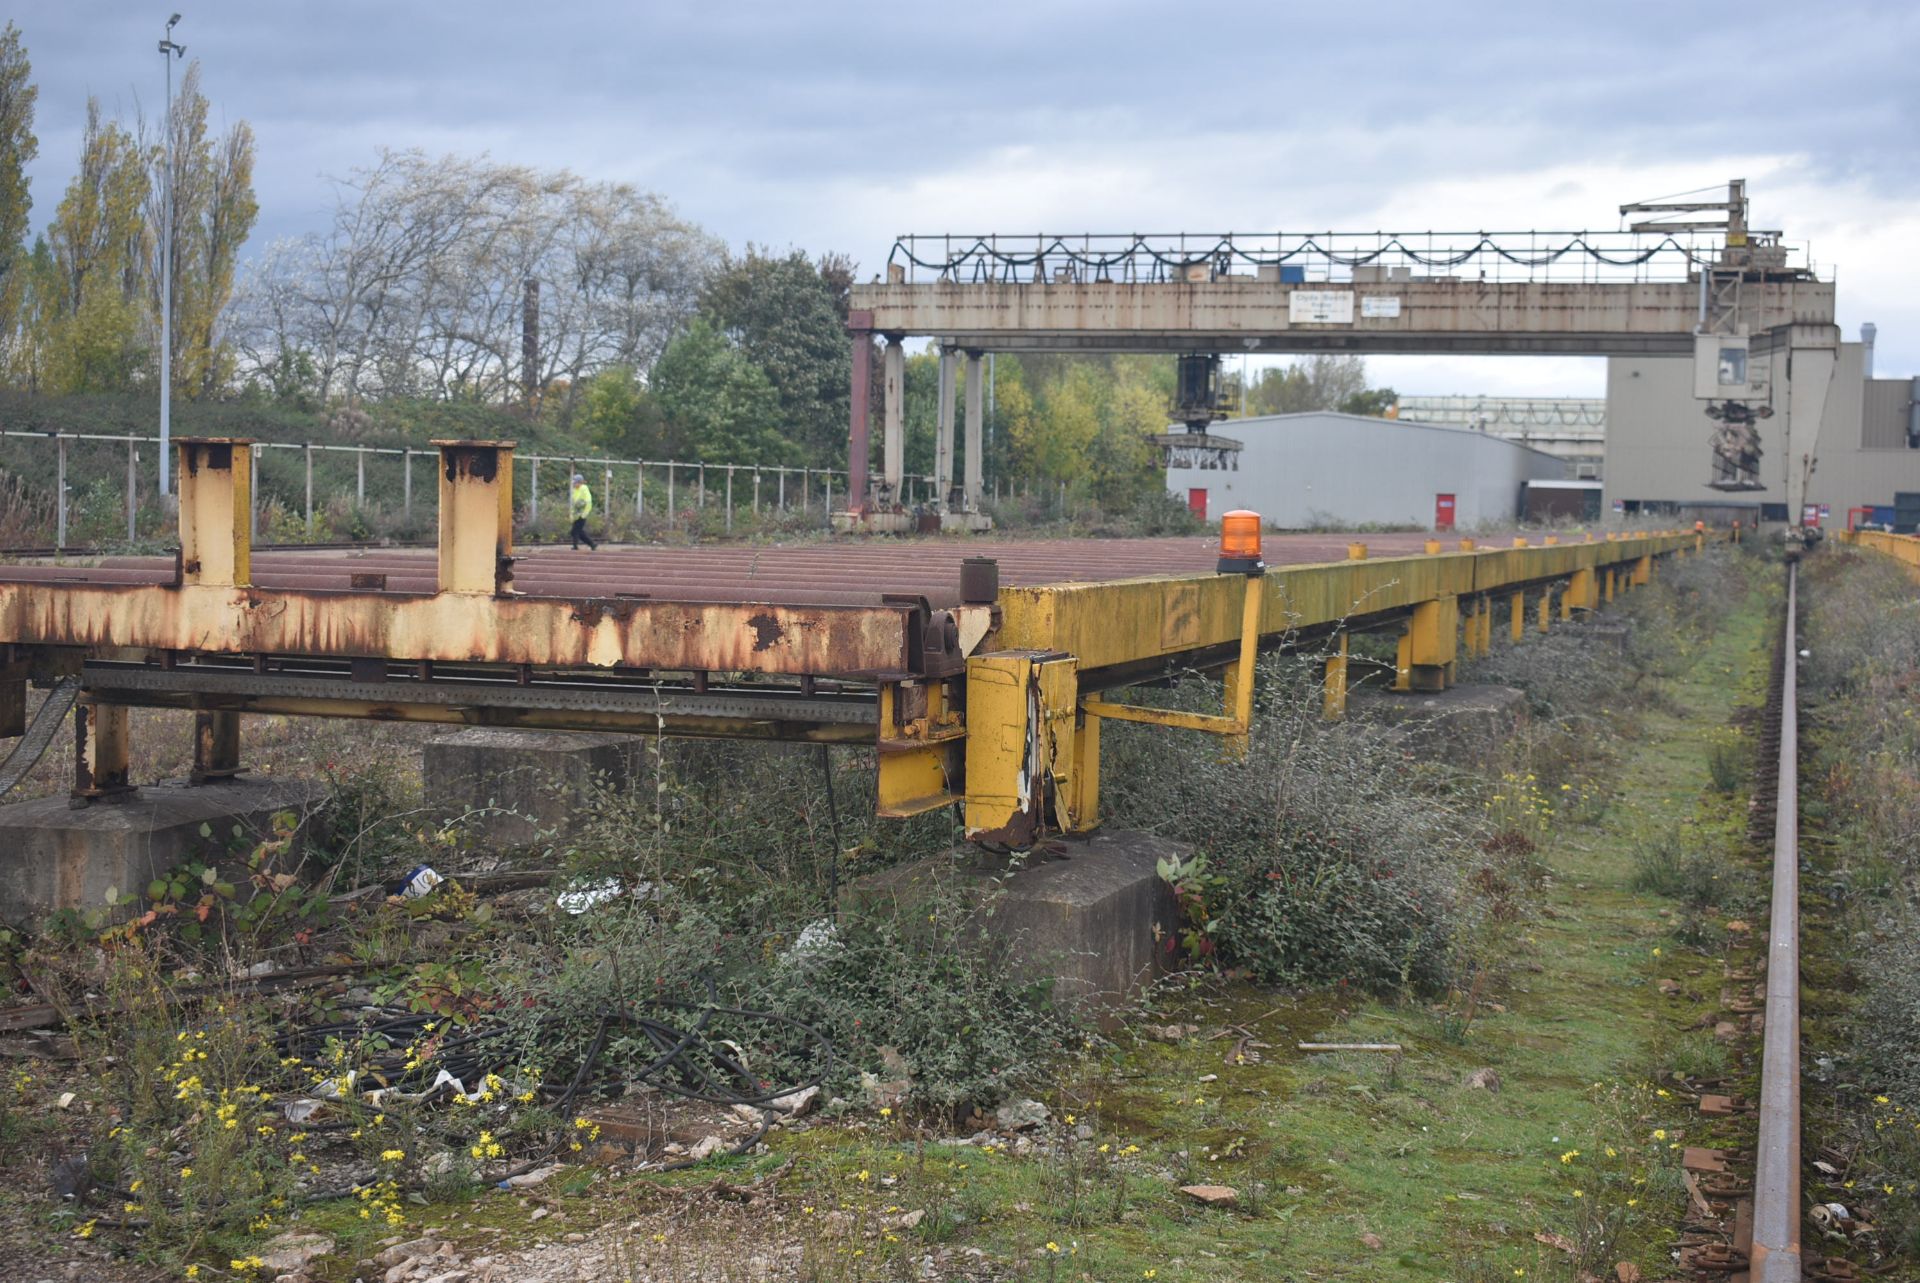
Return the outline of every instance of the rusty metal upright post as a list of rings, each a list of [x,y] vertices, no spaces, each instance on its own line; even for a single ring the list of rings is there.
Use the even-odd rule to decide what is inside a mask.
[[[250,585],[252,441],[240,438],[174,438],[177,453],[178,522],[183,586],[242,587]]]
[[[195,744],[194,759],[189,778],[191,784],[200,785],[232,779],[240,773],[240,714],[228,711],[198,711],[195,716]]]
[[[514,441],[441,440],[433,442],[440,450],[438,553],[438,590],[444,592],[492,595],[503,591],[510,580],[513,548],[511,485]]]
[[[93,801],[125,798],[132,794],[129,759],[129,709],[123,705],[105,705],[96,703],[91,695],[83,695],[74,708],[75,746],[75,773],[71,804],[80,808]]]

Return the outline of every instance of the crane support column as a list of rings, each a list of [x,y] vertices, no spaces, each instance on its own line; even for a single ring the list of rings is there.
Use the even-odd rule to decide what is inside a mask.
[[[904,493],[904,350],[900,335],[888,335],[883,356],[883,475],[879,495],[879,506],[884,509],[894,508],[901,504]]]
[[[871,378],[872,316],[871,311],[857,310],[848,314],[852,346],[852,378],[850,396],[849,471],[848,510],[858,512],[868,504],[870,444],[869,395]]]
[[[982,353],[975,350],[966,352],[964,464],[964,508],[969,513],[978,512],[982,498],[984,471],[984,389]]]
[[[1517,645],[1523,640],[1525,629],[1525,616],[1526,612],[1524,591],[1515,591],[1511,597],[1510,640]]]
[[[934,505],[936,510],[943,513],[956,509],[953,494],[957,358],[957,352],[943,347],[939,353],[937,420],[935,460]]]

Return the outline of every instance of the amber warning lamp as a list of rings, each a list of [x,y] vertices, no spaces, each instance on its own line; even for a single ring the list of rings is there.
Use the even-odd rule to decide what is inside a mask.
[[[1261,558],[1261,517],[1254,511],[1236,510],[1226,513],[1223,518],[1220,551],[1217,567],[1218,573],[1262,574],[1265,568]]]

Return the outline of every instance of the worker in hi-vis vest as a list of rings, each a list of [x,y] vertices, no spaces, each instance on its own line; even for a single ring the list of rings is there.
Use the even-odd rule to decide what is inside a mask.
[[[597,544],[587,531],[586,522],[593,510],[593,500],[591,491],[582,475],[575,473],[572,478],[573,487],[571,492],[570,513],[572,520],[570,538],[573,548],[577,551],[583,542],[591,550],[597,549]]]

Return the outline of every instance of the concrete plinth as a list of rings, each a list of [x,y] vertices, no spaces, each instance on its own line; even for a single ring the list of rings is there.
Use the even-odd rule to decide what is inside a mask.
[[[523,845],[570,833],[581,819],[595,785],[625,788],[638,769],[641,738],[617,734],[529,731],[470,728],[429,740],[423,755],[423,785],[426,798],[447,818],[473,813],[468,826],[482,841],[502,845]]]
[[[191,858],[224,858],[239,841],[231,832],[237,824],[249,835],[268,835],[274,814],[290,810],[304,815],[326,797],[325,786],[313,781],[245,777],[201,786],[178,783],[144,787],[128,798],[71,810],[67,797],[59,796],[0,806],[0,920],[33,920],[56,910],[103,907],[110,887],[127,896],[142,896],[152,878]],[[212,838],[202,836],[202,825],[211,828]]]
[[[1035,849],[1025,866],[1008,876],[1003,860],[983,861],[966,852],[928,858],[859,880],[848,888],[848,902],[872,910],[892,905],[910,914],[941,888],[955,889],[982,907],[983,947],[996,952],[1016,975],[1029,979],[1051,979],[1057,1002],[1105,1007],[1126,1000],[1161,973],[1180,918],[1171,887],[1157,875],[1157,860],[1190,854],[1190,848],[1154,834],[1111,832],[1057,843],[1061,855]]]
[[[1348,715],[1393,728],[1413,753],[1445,761],[1482,762],[1491,761],[1525,721],[1528,701],[1523,690],[1504,686],[1465,684],[1437,692],[1399,692],[1359,689],[1349,692]]]

